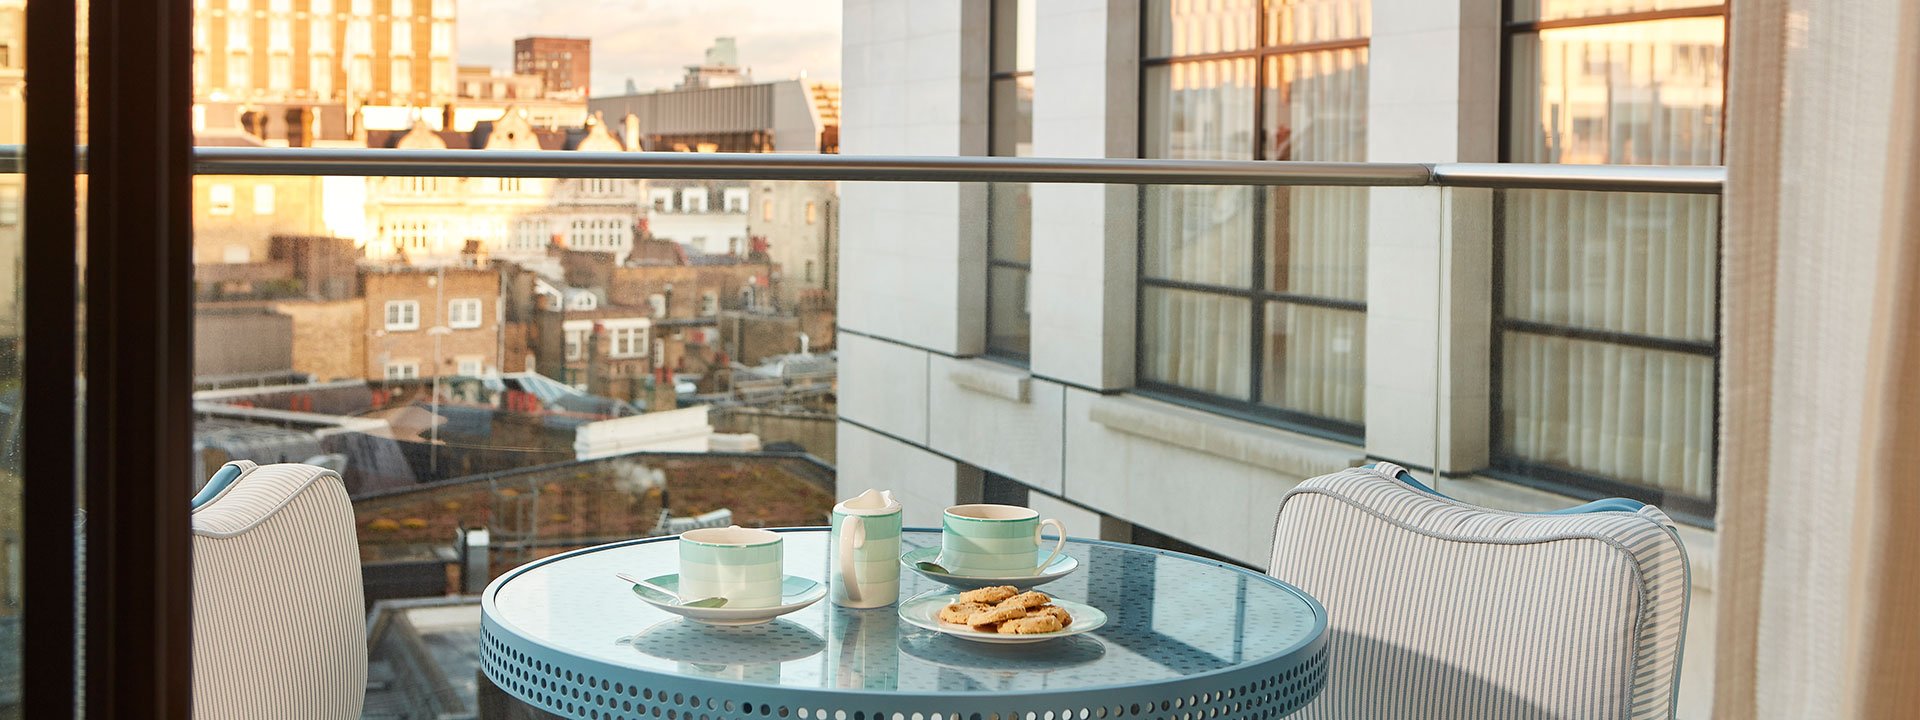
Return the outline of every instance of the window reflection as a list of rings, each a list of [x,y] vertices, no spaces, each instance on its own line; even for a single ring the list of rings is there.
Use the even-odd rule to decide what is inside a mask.
[[[1551,29],[1516,36],[1512,42],[1513,93],[1509,156],[1511,161],[1595,164],[1718,164],[1720,159],[1724,81],[1724,18],[1704,17]]]

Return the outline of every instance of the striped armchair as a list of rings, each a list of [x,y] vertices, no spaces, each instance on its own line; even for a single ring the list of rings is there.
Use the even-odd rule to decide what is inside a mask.
[[[360,716],[368,674],[364,602],[353,512],[339,475],[325,468],[296,464],[257,466],[247,461],[227,464],[195,498],[192,512],[194,580],[194,716],[198,718],[273,718],[352,719]]]
[[[1282,498],[1269,573],[1321,599],[1331,618],[1329,679],[1321,695],[1298,714],[1303,718],[1575,718],[1641,719],[1673,716],[1689,591],[1686,554],[1668,518],[1656,508],[1617,498],[1552,513],[1506,513],[1458,502],[1422,486],[1400,467],[1384,463],[1309,479]]]

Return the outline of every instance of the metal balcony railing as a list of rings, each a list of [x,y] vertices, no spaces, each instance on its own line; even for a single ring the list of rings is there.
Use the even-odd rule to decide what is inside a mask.
[[[965,157],[637,152],[198,147],[192,152],[195,174],[253,175],[405,176],[942,182],[1006,182],[1290,186],[1421,186],[1713,194],[1722,191],[1727,173],[1721,166],[1645,166],[1490,163],[1368,163],[1100,158]],[[23,162],[20,146],[0,146],[0,172],[21,172]]]

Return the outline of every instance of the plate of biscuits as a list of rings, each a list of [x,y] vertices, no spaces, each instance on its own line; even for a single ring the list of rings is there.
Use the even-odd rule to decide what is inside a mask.
[[[1052,597],[1037,591],[1022,591],[1013,586],[1002,585],[975,589],[959,593],[938,593],[921,595],[902,602],[899,607],[899,616],[910,624],[963,639],[993,644],[1024,644],[1077,635],[1096,629],[1107,622],[1106,613],[1084,604]]]

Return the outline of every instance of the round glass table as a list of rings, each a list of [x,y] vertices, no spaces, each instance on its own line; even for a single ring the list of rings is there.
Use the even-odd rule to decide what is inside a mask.
[[[676,539],[668,537],[603,545],[536,561],[497,578],[483,594],[480,656],[483,675],[515,706],[512,717],[554,716],[595,720],[1054,720],[1272,718],[1293,712],[1315,696],[1325,680],[1327,615],[1322,605],[1301,591],[1257,572],[1193,556],[1124,544],[1074,539],[1065,548],[1081,563],[1077,572],[1039,588],[1046,593],[1096,606],[1110,616],[1107,625],[1089,633],[1028,645],[986,645],[918,628],[899,620],[895,606],[853,611],[822,601],[765,625],[730,628],[695,624],[643,603],[614,572],[645,577],[677,572]],[[823,528],[783,529],[787,573],[815,579],[828,578],[827,530]],[[950,589],[902,568],[902,598]],[[938,531],[908,530],[902,550],[939,545]]]

